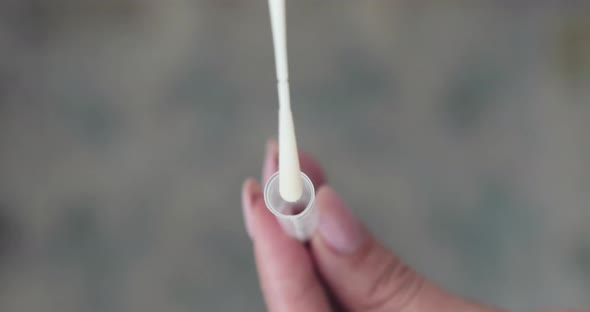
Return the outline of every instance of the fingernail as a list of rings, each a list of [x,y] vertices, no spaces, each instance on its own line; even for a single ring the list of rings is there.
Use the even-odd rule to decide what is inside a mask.
[[[242,205],[244,222],[246,230],[251,239],[253,236],[253,228],[251,219],[252,217],[252,210],[255,206],[255,202],[262,196],[261,190],[257,182],[252,178],[248,178],[244,183],[242,189]]]
[[[266,145],[266,149],[263,166],[263,177],[266,178],[270,177],[274,173],[278,170],[278,145],[276,139],[269,139]],[[262,181],[265,183],[267,181]]]
[[[359,221],[350,211],[337,194],[329,186],[324,186],[318,192],[316,199],[316,204],[320,210],[320,219],[318,229],[320,235],[324,242],[337,252],[344,254],[349,254],[354,252],[360,248],[366,236],[366,232]]]

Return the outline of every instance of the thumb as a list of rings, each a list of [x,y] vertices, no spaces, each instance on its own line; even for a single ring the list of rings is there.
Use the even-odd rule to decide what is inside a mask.
[[[335,192],[329,186],[323,186],[316,195],[316,204],[320,211],[320,220],[317,234],[312,238],[311,247],[319,272],[332,293],[347,310],[356,311],[410,311],[414,312],[447,311],[500,311],[464,300],[447,293],[424,278],[406,265],[373,237],[350,212]]]

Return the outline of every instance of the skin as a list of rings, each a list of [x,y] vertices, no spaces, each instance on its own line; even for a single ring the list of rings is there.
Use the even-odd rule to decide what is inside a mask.
[[[261,187],[255,179],[249,178],[244,182],[242,192],[242,203],[246,228],[252,240],[261,289],[269,311],[301,311],[318,312],[339,310],[350,311],[451,312],[497,312],[505,310],[496,307],[488,306],[460,298],[445,291],[410,268],[375,238],[350,212],[334,190],[328,186],[321,166],[308,154],[301,152],[299,156],[302,171],[310,177],[317,191],[315,204],[320,210],[320,224],[317,232],[307,245],[285,236],[274,216],[265,207]],[[261,180],[266,181],[278,168],[278,147],[276,141],[272,140],[268,142]],[[550,312],[590,311],[561,309]]]

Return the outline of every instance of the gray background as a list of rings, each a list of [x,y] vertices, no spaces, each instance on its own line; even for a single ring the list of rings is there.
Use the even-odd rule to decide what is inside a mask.
[[[259,176],[265,140],[276,134],[276,99],[272,47],[266,1],[112,0],[1,0],[0,6],[0,311],[259,311],[263,308],[248,240],[243,229],[239,200],[241,182],[248,176]],[[332,183],[354,210],[385,243],[425,275],[460,294],[509,308],[526,309],[563,305],[590,306],[590,27],[588,1],[297,1],[288,1],[289,51],[294,111],[300,147],[319,157]]]

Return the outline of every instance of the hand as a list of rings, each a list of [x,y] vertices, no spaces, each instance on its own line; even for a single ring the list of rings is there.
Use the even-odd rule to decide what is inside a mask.
[[[269,311],[297,311],[318,312],[342,309],[348,311],[458,312],[462,311],[479,312],[502,311],[497,308],[482,305],[453,296],[427,280],[409,267],[374,238],[352,214],[336,193],[326,185],[323,170],[308,154],[299,153],[301,168],[311,179],[317,191],[315,204],[320,211],[320,223],[316,233],[307,246],[285,235],[275,218],[266,208],[260,186],[254,179],[247,179],[243,185],[242,198],[246,228],[253,242],[257,268],[262,291]],[[278,150],[276,141],[269,141],[262,176],[264,182],[277,170]]]

